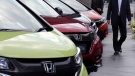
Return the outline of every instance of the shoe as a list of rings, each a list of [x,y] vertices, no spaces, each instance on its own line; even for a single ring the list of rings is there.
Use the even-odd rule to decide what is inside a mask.
[[[119,52],[122,53],[122,48],[120,48]]]
[[[115,51],[114,54],[114,55],[118,55],[119,53],[119,51]]]

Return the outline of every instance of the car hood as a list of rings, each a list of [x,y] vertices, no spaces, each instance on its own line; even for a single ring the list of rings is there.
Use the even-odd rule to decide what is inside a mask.
[[[49,24],[53,25],[57,24],[61,24],[74,23],[83,23],[79,21],[71,18],[62,16],[63,17],[59,16],[61,17],[53,17],[45,16],[41,15],[41,17],[43,17]]]
[[[84,26],[78,23],[68,23],[66,24],[61,24],[53,25],[54,27],[63,33],[83,33],[90,32],[90,30],[88,26]]]
[[[61,17],[55,17],[57,18],[51,17],[44,17],[45,20],[58,30],[63,33],[79,33],[77,32],[81,33],[86,32],[90,32],[91,31],[88,26],[89,25],[86,25],[81,22],[71,18]]]
[[[102,16],[97,13],[93,10],[89,10],[91,11],[81,11],[81,15],[82,14],[86,16],[92,20],[98,20],[102,19]]]
[[[75,55],[77,51],[75,50],[77,50],[73,42],[70,40],[65,36],[58,31],[53,31],[51,32],[40,32],[36,33],[20,32],[0,32],[0,56],[4,57],[17,58],[51,58],[62,57],[66,57]]]
[[[80,17],[76,17],[73,19],[75,19],[82,22],[86,24],[91,25],[91,19],[90,19],[84,15],[80,13]]]

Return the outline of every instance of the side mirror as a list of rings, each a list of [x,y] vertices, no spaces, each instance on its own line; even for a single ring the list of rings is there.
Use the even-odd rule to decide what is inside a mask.
[[[63,15],[63,12],[61,8],[60,7],[56,7],[55,10],[61,15]]]

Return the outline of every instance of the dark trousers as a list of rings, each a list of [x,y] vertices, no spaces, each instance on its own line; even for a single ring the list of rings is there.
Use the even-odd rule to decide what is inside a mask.
[[[126,39],[127,35],[126,24],[123,24],[120,16],[118,16],[114,25],[112,25],[113,37],[113,45],[114,51],[119,51],[121,48],[122,44]],[[120,38],[118,41],[118,31],[120,31]]]

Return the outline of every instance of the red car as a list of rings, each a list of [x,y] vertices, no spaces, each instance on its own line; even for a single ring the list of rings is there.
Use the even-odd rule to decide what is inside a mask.
[[[87,68],[89,72],[94,71],[98,70],[97,69],[97,68],[96,64],[100,64],[102,60],[101,57],[102,57],[103,47],[101,42],[99,38],[96,33],[93,32],[91,28],[87,25],[81,22],[74,19],[62,16],[61,16],[52,8],[46,3],[41,0],[19,0],[29,8],[42,17],[50,24],[57,29],[63,33],[68,37],[75,43],[78,48],[79,46],[83,55],[84,61],[84,63],[86,59],[88,64],[89,61],[89,65],[86,66],[86,68]],[[84,64],[86,64],[85,62]]]
[[[57,0],[58,1],[62,2],[63,3],[72,9],[79,12],[87,17],[91,20],[95,22],[96,22],[96,24],[99,30],[98,35],[99,35],[101,40],[103,40],[108,34],[108,26],[107,21],[104,20],[106,19],[92,9],[84,4],[76,0]],[[57,7],[61,4],[57,2],[56,1],[56,0],[45,0],[47,2],[54,7]],[[61,7],[62,9],[62,6]]]

